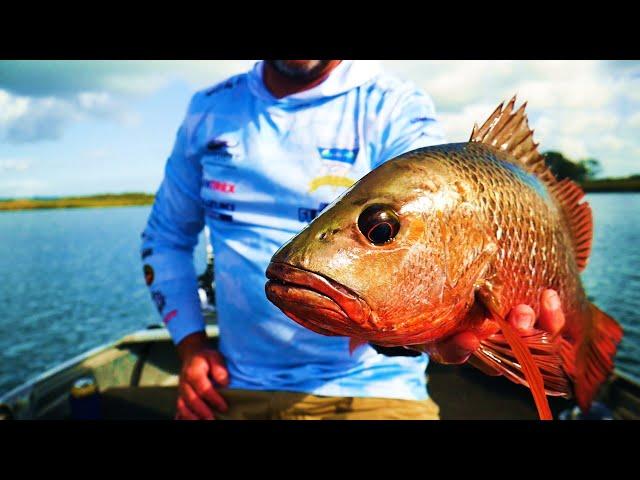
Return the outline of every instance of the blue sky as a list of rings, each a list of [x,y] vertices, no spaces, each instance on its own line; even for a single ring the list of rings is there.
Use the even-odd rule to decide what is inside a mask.
[[[164,164],[178,127],[193,92],[251,67],[253,61],[0,61],[0,197],[62,195],[133,191],[154,192],[161,181]],[[432,96],[450,141],[466,141],[474,122],[483,121],[499,102],[518,92],[519,100],[528,100],[530,121],[543,150],[558,149],[574,160],[593,156],[602,162],[604,176],[623,176],[640,171],[640,62],[570,61],[383,61],[386,69],[417,84]]]

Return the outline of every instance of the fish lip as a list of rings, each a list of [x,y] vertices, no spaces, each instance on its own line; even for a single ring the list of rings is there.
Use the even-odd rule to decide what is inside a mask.
[[[339,310],[334,311],[361,326],[369,321],[371,310],[366,302],[355,292],[325,275],[282,262],[271,262],[266,271],[266,276],[269,280],[265,286],[269,298],[269,291],[279,284],[284,286],[307,290],[323,297],[334,304]],[[327,330],[334,330],[331,325],[317,325]]]

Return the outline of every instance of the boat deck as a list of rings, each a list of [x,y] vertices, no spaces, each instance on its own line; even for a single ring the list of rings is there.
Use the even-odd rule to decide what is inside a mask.
[[[104,419],[168,420],[174,417],[179,369],[178,357],[165,329],[136,332],[111,345],[96,349],[66,363],[0,398],[0,404],[5,403],[5,416],[9,418],[42,419],[69,419],[69,390],[74,381],[84,375],[94,375],[101,393],[102,415]],[[490,377],[469,366],[446,366],[432,362],[427,369],[429,392],[439,406],[442,419],[485,420],[538,419],[531,393],[526,387],[514,384],[503,377]],[[615,419],[640,419],[640,386],[615,375],[603,390],[602,399],[613,409]],[[555,418],[563,411],[572,407],[573,403],[564,399],[550,397],[549,401]],[[215,344],[217,338],[217,327],[209,326],[209,336]]]

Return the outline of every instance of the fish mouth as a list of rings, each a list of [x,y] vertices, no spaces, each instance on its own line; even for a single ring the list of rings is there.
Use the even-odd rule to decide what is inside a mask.
[[[364,326],[370,322],[371,310],[365,301],[360,298],[356,293],[335,281],[318,273],[280,262],[271,262],[266,270],[267,282],[264,287],[267,298],[279,308],[290,318],[305,327],[319,334],[331,336],[360,336],[365,332]]]

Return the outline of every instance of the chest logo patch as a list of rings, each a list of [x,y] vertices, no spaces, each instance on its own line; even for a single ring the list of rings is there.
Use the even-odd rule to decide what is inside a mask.
[[[318,147],[318,151],[322,160],[322,165],[314,178],[310,181],[308,191],[312,193],[324,186],[339,188],[347,188],[354,184],[355,180],[351,178],[350,173],[358,155],[359,148],[332,148]]]
[[[352,165],[353,165],[356,159],[359,150],[358,148],[352,149],[330,148],[318,147],[318,150],[322,159],[346,163]]]
[[[312,179],[309,185],[309,193],[313,193],[321,187],[326,186],[347,188],[351,186],[356,182],[352,179],[345,176],[329,175],[324,175]]]

